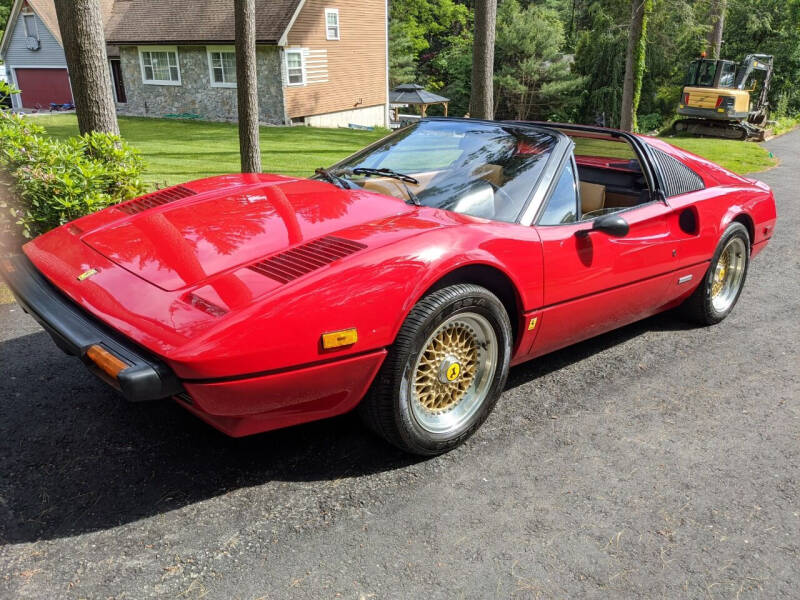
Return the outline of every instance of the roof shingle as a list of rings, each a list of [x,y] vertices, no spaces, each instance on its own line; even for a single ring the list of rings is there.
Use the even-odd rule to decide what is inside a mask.
[[[218,42],[233,42],[235,37],[233,4],[232,0],[116,0],[110,18],[106,24],[106,41],[111,44]],[[277,43],[286,29],[301,0],[256,0],[256,38],[259,43]]]

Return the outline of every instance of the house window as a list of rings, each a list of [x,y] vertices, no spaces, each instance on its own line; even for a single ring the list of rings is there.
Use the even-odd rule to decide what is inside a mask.
[[[154,47],[140,47],[139,50],[141,65],[143,82],[147,84],[168,85],[180,85],[181,83],[177,47]]]
[[[23,14],[23,21],[26,37],[34,38],[38,39],[38,29],[34,14]]]
[[[211,87],[236,87],[236,67],[235,52],[233,47],[207,47],[210,73]]]
[[[338,9],[325,9],[326,29],[326,36],[328,40],[340,40],[339,25],[339,13]]]
[[[302,50],[287,50],[285,53],[286,67],[287,77],[289,85],[301,85],[305,83],[305,77],[303,61],[303,54]]]

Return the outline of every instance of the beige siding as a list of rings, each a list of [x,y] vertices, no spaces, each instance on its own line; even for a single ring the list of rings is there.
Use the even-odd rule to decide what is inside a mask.
[[[386,29],[386,0],[307,0],[288,35],[287,49],[302,48],[308,50],[306,57],[307,80],[304,86],[285,86],[285,98],[287,113],[290,119],[385,104],[387,100]],[[340,40],[326,40],[325,8],[339,9]]]

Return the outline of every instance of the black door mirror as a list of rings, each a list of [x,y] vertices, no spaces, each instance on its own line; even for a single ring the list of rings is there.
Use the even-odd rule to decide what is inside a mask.
[[[612,213],[597,218],[594,222],[592,229],[594,231],[601,231],[611,236],[618,237],[625,237],[629,232],[629,225],[621,215]]]

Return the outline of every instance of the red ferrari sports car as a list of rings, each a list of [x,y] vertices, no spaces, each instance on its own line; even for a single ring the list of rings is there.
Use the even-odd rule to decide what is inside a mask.
[[[742,291],[750,261],[769,241],[777,218],[771,189],[658,140],[600,128],[556,124],[431,118],[395,132],[310,179],[263,174],[215,176],[158,191],[68,223],[24,245],[24,253],[4,260],[0,269],[21,306],[47,330],[62,349],[81,358],[90,369],[132,401],[169,398],[228,435],[241,436],[358,410],[369,426],[392,443],[410,452],[431,456],[454,448],[480,426],[502,393],[509,367],[676,306],[700,324],[714,324],[728,316]]]

